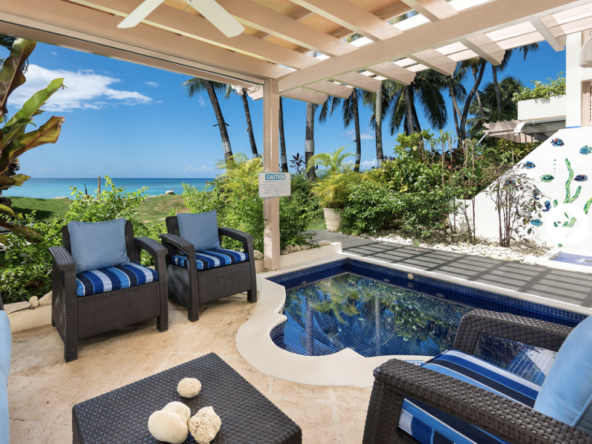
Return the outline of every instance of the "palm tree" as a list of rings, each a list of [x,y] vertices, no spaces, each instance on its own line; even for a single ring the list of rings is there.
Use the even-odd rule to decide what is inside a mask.
[[[311,103],[307,103],[306,108],[306,124],[305,147],[305,162],[307,166],[311,158],[315,156],[314,137],[314,116],[317,106],[317,105]],[[306,175],[308,180],[312,181],[316,179],[316,173],[314,168],[307,168]]]
[[[359,172],[361,160],[361,140],[359,116],[359,97],[363,97],[363,92],[357,88],[353,88],[352,93],[347,99],[343,99],[342,108],[342,116],[344,123],[344,127],[346,128],[354,121],[354,131],[356,147],[356,157],[354,171]],[[323,105],[319,118],[319,122],[324,123],[326,120],[328,115],[332,115],[336,107],[341,103],[342,99],[337,97],[329,96]]]
[[[247,97],[248,95],[246,89],[239,87],[234,87],[230,85],[227,85],[225,96],[226,99],[228,99],[234,90],[237,95],[241,96],[245,114],[247,123],[247,131],[249,135],[249,139],[252,151],[253,158],[258,158],[259,156],[253,130],[250,111]]]
[[[481,109],[474,98],[469,111],[474,117],[468,120],[469,130],[469,137],[474,138],[479,137],[485,123],[494,121],[518,119],[518,109],[517,104],[512,100],[515,93],[520,92],[524,85],[518,78],[508,76],[501,81],[496,88],[494,82],[487,83],[481,94]]]
[[[280,144],[281,168],[282,172],[288,172],[288,166],[286,150],[286,146],[284,129],[283,110],[283,99],[284,98],[280,97],[279,112],[279,130]]]
[[[376,137],[376,146],[377,168],[381,168],[384,157],[382,141],[382,123],[383,117],[390,109],[391,103],[392,103],[389,97],[389,83],[383,81],[380,88],[374,93],[366,91],[363,92],[363,104],[372,108],[373,109],[373,113],[370,118],[369,125],[375,129]]]
[[[312,157],[307,165],[307,169],[313,169],[319,166],[324,167],[328,173],[341,173],[351,169],[350,163],[345,163],[345,159],[346,159],[355,155],[351,153],[346,153],[342,154],[342,151],[347,147],[345,146],[338,149],[333,153],[319,153]]]
[[[225,121],[220,107],[216,92],[223,92],[227,87],[224,83],[215,82],[195,77],[182,83],[187,89],[187,91],[190,98],[203,91],[207,91],[211,103],[214,109],[217,121],[217,125],[219,129],[223,147],[225,162],[227,163],[231,161],[233,155]]]

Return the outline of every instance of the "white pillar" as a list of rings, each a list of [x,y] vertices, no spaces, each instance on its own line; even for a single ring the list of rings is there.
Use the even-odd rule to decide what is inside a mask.
[[[270,79],[265,81],[263,94],[264,106],[264,139],[263,146],[264,172],[279,172],[279,96],[275,80]],[[279,213],[279,198],[264,198],[264,218],[265,222],[264,239],[264,267],[269,270],[276,270],[280,268],[280,236]]]

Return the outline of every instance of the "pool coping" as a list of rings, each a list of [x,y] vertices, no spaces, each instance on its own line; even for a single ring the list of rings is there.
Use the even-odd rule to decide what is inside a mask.
[[[366,358],[350,349],[345,349],[331,355],[321,356],[303,356],[279,348],[271,339],[271,333],[274,328],[287,320],[286,316],[280,313],[286,300],[286,292],[283,286],[268,280],[267,278],[297,271],[340,260],[351,259],[430,278],[527,301],[586,315],[592,315],[592,309],[543,297],[467,280],[439,273],[345,253],[341,253],[304,263],[283,268],[277,271],[257,274],[257,282],[260,294],[256,307],[248,320],[238,329],[236,343],[239,353],[252,365],[266,374],[293,382],[312,385],[337,386],[345,385],[361,387],[371,387],[374,381],[373,370],[383,363],[392,359],[423,361],[432,357],[394,355]]]

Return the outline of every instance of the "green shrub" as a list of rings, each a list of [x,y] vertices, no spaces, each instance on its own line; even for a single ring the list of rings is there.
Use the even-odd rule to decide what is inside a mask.
[[[158,235],[165,232],[164,223],[154,224],[143,224],[137,220],[138,207],[145,199],[145,188],[132,193],[125,193],[125,188],[117,188],[109,177],[106,177],[106,187],[99,196],[88,197],[74,187],[72,193],[74,199],[62,221],[42,222],[36,221],[36,213],[32,212],[20,220],[21,224],[32,228],[44,238],[38,243],[30,243],[22,234],[14,233],[7,236],[7,251],[5,259],[0,268],[0,288],[4,302],[9,303],[27,299],[34,295],[42,295],[51,289],[52,260],[48,251],[49,247],[62,245],[62,227],[71,221],[94,222],[106,221],[118,218],[124,218],[132,222],[135,236],[145,236],[158,240]],[[141,264],[149,266],[154,264],[151,256],[143,251]]]
[[[348,201],[343,214],[344,227],[359,232],[375,233],[380,230],[391,226],[396,217],[400,204],[396,194],[389,190],[388,185],[382,183],[370,182],[364,182],[350,187]]]
[[[201,192],[194,187],[185,185],[183,194],[186,208],[192,213],[198,213],[217,210],[219,226],[237,229],[252,235],[255,249],[263,252],[264,235],[263,199],[259,198],[258,185],[259,173],[263,171],[263,167],[261,158],[249,160],[243,155],[234,155],[234,161],[228,165],[224,165],[226,172],[211,183],[210,188]],[[310,195],[311,185],[306,183],[301,175],[294,175],[292,179],[292,197],[280,197],[280,240],[282,249],[289,245],[309,243],[312,236],[305,233],[310,222],[313,218],[318,216],[318,206]],[[241,250],[242,244],[232,239],[224,238],[222,247]]]
[[[448,215],[456,212],[458,205],[456,198],[457,194],[457,190],[451,187],[436,187],[429,191],[424,191],[413,193],[402,193],[398,194],[399,203],[398,216],[403,222],[402,231],[407,234],[427,238],[436,230],[444,230],[447,225]]]
[[[534,84],[534,88],[525,87],[518,93],[514,94],[513,101],[515,102],[532,99],[543,99],[558,96],[566,95],[566,79],[563,72],[558,74],[556,79],[547,78],[548,83],[544,83],[540,81],[532,81]]]

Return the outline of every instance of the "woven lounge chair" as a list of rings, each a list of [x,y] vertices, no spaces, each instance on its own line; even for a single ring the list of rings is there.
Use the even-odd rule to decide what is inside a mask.
[[[129,268],[135,270],[130,273],[145,273],[150,278],[129,279],[129,283],[114,285],[115,288],[130,285],[130,287],[109,291],[105,288],[94,287],[82,274],[76,274],[75,263],[72,255],[71,240],[67,225],[62,228],[63,246],[48,248],[53,258],[52,313],[52,323],[57,329],[65,345],[65,362],[77,359],[78,340],[86,338],[156,318],[158,331],[163,332],[168,329],[168,306],[166,269],[165,265],[166,249],[156,241],[145,237],[134,237],[132,225],[128,220],[125,227],[127,254],[131,262]],[[141,249],[147,251],[155,260],[155,273],[150,269],[139,265]],[[141,283],[144,279],[150,283]]]
[[[253,249],[253,239],[251,235],[234,229],[226,228],[218,228],[218,234],[220,239],[225,236],[242,242],[244,251],[243,255],[238,262],[228,261],[233,262],[227,265],[207,263],[200,254],[196,252],[193,244],[179,236],[179,225],[177,217],[166,217],[166,222],[168,234],[160,234],[161,239],[168,251],[166,260],[168,281],[169,298],[187,308],[189,321],[196,322],[199,318],[200,305],[246,291],[249,303],[255,303],[257,299],[257,291],[256,276]],[[202,269],[198,269],[198,261]]]
[[[575,367],[575,372],[587,370],[573,361],[573,347],[570,355],[559,353],[542,388],[525,380],[506,371],[493,366],[473,356],[480,335],[487,335],[519,342],[557,352],[573,329],[568,327],[513,315],[474,309],[462,318],[454,344],[454,350],[442,354],[423,367],[395,359],[387,362],[373,371],[375,378],[364,431],[363,444],[431,442],[437,443],[468,442],[486,443],[499,442],[490,435],[513,444],[592,443],[592,435],[533,409],[532,397],[545,398],[549,392],[543,393],[562,357],[568,356],[571,362],[563,364]],[[582,343],[575,332],[565,348]],[[455,439],[449,428],[450,424],[455,431],[461,431],[462,439]],[[561,373],[555,373],[562,379],[567,378],[562,364]],[[504,397],[481,387],[492,388]],[[562,405],[571,405],[569,401]],[[457,379],[459,374],[463,380]]]

